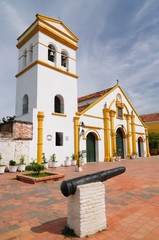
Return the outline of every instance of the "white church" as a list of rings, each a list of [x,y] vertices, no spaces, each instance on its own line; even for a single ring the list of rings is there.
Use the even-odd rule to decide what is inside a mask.
[[[35,157],[40,164],[42,157],[42,152],[44,152],[47,159],[55,152],[56,158],[60,165],[63,164],[66,157],[75,154],[75,158],[78,160],[79,151],[86,150],[86,155],[85,162],[97,162],[110,161],[114,153],[120,150],[121,158],[130,158],[132,153],[136,153],[138,157],[145,157],[149,156],[148,137],[148,129],[142,121],[119,84],[115,85],[108,89],[85,96],[77,99],[77,85],[78,77],[76,74],[76,54],[78,39],[65,25],[62,21],[37,14],[36,19],[32,24],[18,39],[17,47],[19,50],[18,68],[16,88],[16,104],[15,121],[31,122],[33,126],[33,135],[32,139],[29,143],[29,160]]]

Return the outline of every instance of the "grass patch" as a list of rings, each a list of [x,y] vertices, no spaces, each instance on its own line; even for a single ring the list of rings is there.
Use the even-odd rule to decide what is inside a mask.
[[[43,177],[51,176],[54,174],[46,173],[47,172],[43,172],[38,174],[37,173],[23,174],[30,177],[38,178]]]
[[[13,178],[10,180],[18,180],[18,178]]]
[[[54,178],[56,179],[52,179],[55,181],[59,181],[59,178]]]
[[[77,237],[77,235],[75,234],[73,229],[71,229],[67,226],[65,226],[65,227],[62,231],[62,235],[64,235],[66,237],[70,238]]]

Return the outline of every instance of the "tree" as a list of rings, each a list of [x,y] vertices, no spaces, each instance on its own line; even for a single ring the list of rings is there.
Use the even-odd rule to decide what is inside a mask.
[[[8,117],[3,117],[0,122],[0,124],[7,123],[14,120],[15,118],[15,116],[6,116]]]
[[[148,138],[149,136],[149,140],[150,152],[151,150],[151,149],[155,148],[159,148],[159,133],[157,133],[151,132],[150,134],[149,132]]]

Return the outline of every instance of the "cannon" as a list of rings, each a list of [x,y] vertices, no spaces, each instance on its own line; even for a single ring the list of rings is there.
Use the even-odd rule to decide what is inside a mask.
[[[94,182],[102,182],[107,180],[111,178],[121,174],[125,172],[126,168],[124,167],[116,167],[118,168],[108,169],[110,170],[101,171],[96,173],[90,174],[75,178],[65,181],[64,180],[61,184],[61,191],[65,197],[67,197],[71,195],[75,194],[77,186]]]

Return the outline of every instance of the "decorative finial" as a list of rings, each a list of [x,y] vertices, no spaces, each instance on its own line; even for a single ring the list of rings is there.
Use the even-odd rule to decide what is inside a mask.
[[[116,82],[117,80],[117,86],[119,84],[119,80],[117,78]]]

